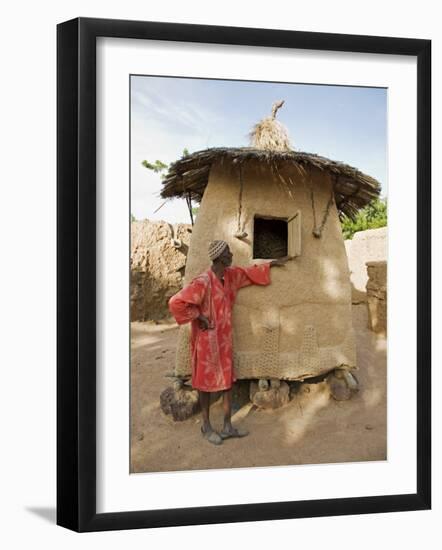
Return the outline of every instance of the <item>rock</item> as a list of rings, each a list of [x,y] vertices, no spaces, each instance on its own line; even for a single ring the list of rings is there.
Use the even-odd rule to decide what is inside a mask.
[[[300,392],[302,385],[303,384],[299,381],[291,381],[290,383],[289,381],[290,392],[289,397],[290,395],[290,399],[294,399],[296,395]]]
[[[344,369],[335,368],[334,373],[333,373],[336,378],[340,379],[344,379]]]
[[[353,395],[359,391],[359,384],[357,379],[350,368],[343,365],[337,368],[329,374],[325,379],[328,385],[333,398],[338,401],[342,401],[350,399]]]
[[[160,394],[160,406],[165,415],[172,415],[173,421],[182,421],[187,419],[197,413],[200,409],[198,397],[198,391],[184,387],[176,391],[173,387],[168,387]]]
[[[264,379],[260,379],[258,382],[259,390],[262,391],[267,391],[269,387],[269,383],[268,380]]]
[[[261,391],[259,384],[253,381],[250,385],[250,399],[254,405],[255,405],[259,408],[266,409],[275,409],[286,405],[289,401],[290,387],[285,381],[280,382],[279,388],[271,388],[265,391]]]
[[[184,382],[182,379],[178,378],[176,378],[173,382],[172,386],[175,391],[177,391],[183,388]]]
[[[355,392],[359,391],[359,384],[355,376],[348,370],[344,370],[344,378],[347,385],[351,391],[355,393]]]
[[[326,379],[330,390],[330,393],[334,399],[338,401],[342,401],[349,400],[352,396],[353,393],[347,384],[344,377],[338,377],[335,373],[331,373]]]

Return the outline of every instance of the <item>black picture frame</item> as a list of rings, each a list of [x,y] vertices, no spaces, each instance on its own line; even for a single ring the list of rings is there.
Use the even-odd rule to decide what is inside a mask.
[[[57,25],[57,231],[57,524],[79,532],[250,521],[418,510],[430,509],[431,502],[431,169],[431,41],[417,39],[329,34],[323,33],[149,22],[80,18]],[[108,37],[286,48],[414,56],[417,60],[417,314],[417,452],[416,493],[353,498],[233,505],[107,513],[96,513],[96,253],[96,37]]]

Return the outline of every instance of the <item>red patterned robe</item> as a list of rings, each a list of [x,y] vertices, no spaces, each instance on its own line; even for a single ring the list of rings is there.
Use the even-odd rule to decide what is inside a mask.
[[[207,392],[212,392],[229,389],[235,380],[233,368],[232,343],[232,309],[237,293],[240,288],[254,284],[267,286],[270,282],[270,263],[265,263],[248,267],[227,267],[224,272],[224,285],[213,272],[211,268],[195,278],[180,291],[169,300],[169,308],[178,324],[191,323],[191,336],[190,340],[193,388]],[[200,329],[197,317],[201,314],[208,318],[211,328],[204,330]]]

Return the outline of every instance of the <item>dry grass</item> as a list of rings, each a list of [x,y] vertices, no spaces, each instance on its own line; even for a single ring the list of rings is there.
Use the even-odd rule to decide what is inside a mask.
[[[249,135],[251,147],[267,151],[280,152],[287,152],[292,150],[287,129],[287,128],[275,119],[277,112],[284,104],[284,100],[276,101],[272,106],[272,115],[263,119],[255,125]]]

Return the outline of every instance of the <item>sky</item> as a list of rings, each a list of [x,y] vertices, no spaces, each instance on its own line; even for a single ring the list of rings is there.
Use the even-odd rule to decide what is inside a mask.
[[[377,179],[382,184],[382,196],[387,196],[387,89],[375,88],[264,82],[234,81],[146,76],[132,76],[131,81],[131,211],[136,219],[164,220],[172,223],[191,222],[185,200],[176,198],[168,202],[154,213],[165,201],[159,196],[162,186],[160,176],[142,166],[143,159],[153,163],[157,159],[168,164],[180,158],[185,148],[192,152],[213,147],[240,147],[249,145],[249,132],[258,121],[271,114],[271,107],[276,100],[284,99],[286,104],[278,111],[277,118],[288,130],[292,146],[295,150],[316,154],[348,164]]]

